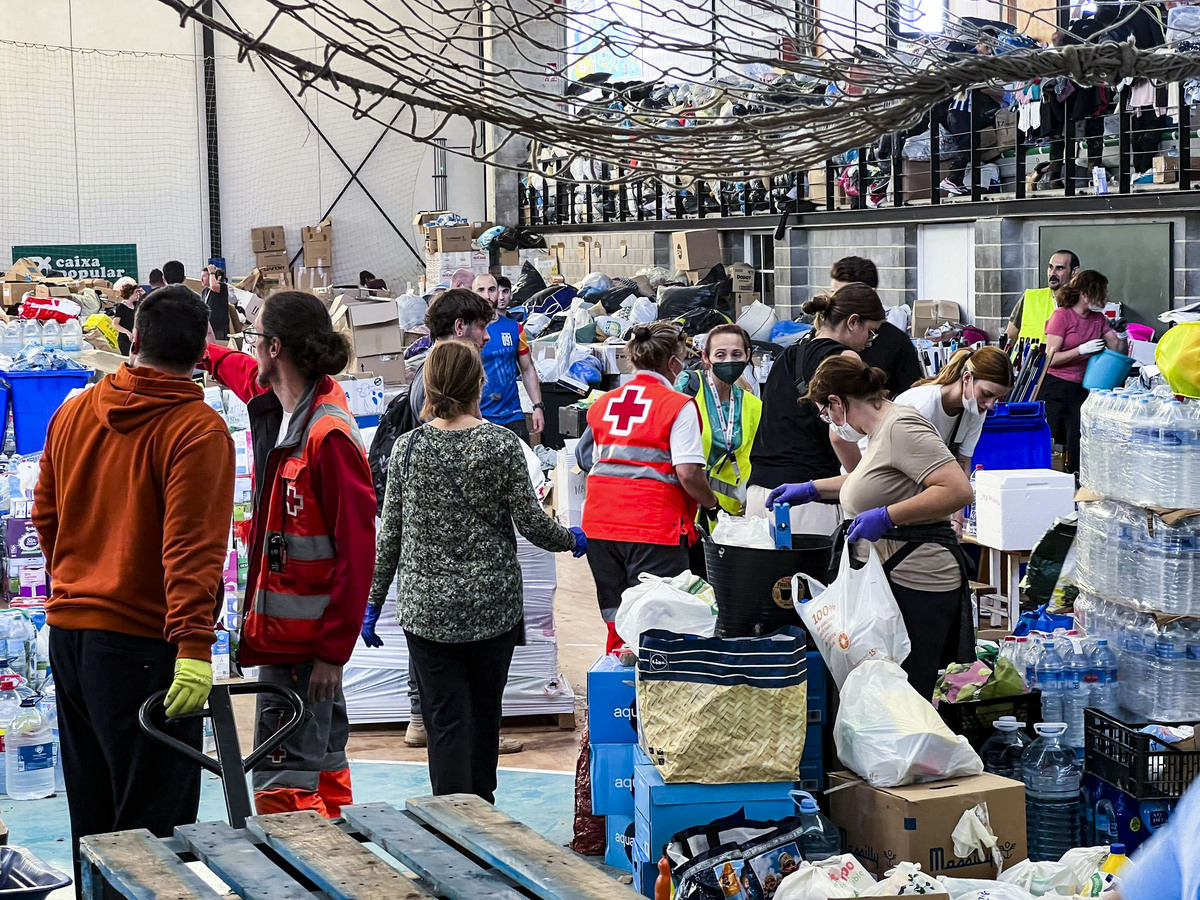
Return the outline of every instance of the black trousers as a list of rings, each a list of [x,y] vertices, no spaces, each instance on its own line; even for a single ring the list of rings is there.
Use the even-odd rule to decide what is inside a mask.
[[[687,539],[683,538],[678,545],[663,545],[596,539],[589,539],[587,557],[596,585],[598,603],[605,622],[612,623],[619,608],[623,591],[638,584],[638,574],[643,573],[664,577],[677,575],[689,568],[689,551]]]
[[[79,881],[78,840],[88,835],[143,828],[160,837],[169,837],[176,826],[196,822],[201,786],[201,768],[176,751],[152,740],[139,729],[138,710],[147,697],[171,685],[177,652],[167,641],[98,630],[68,630],[50,627],[50,663],[55,679],[62,759],[71,824],[76,885]],[[202,747],[202,720],[195,719],[167,724],[167,732],[198,749]]]
[[[1064,469],[1067,473],[1078,474],[1080,462],[1081,408],[1090,393],[1079,383],[1063,379],[1047,373],[1038,398],[1044,402],[1046,418],[1054,441],[1062,444],[1065,452]]]
[[[926,699],[931,700],[937,682],[939,669],[956,660],[961,614],[961,592],[957,590],[946,592],[934,592],[912,589],[892,583],[888,580],[910,637],[911,651],[901,666],[907,674],[910,684]]]
[[[478,641],[447,643],[428,640],[406,631],[405,635],[421,701],[421,708],[428,739],[428,766],[434,795],[470,792],[493,804],[496,785],[503,694],[513,653],[521,630],[519,626],[494,638]]]
[[[530,434],[526,422],[523,418],[501,425],[505,428],[511,431],[527,444],[530,444]]]

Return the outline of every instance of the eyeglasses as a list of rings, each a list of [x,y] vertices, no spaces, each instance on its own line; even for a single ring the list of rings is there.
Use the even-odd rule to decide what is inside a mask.
[[[829,406],[818,407],[818,416],[820,420],[828,424],[832,424],[829,412]]]
[[[245,346],[252,347],[256,345],[259,339],[269,340],[272,336],[268,334],[247,329],[242,331]]]

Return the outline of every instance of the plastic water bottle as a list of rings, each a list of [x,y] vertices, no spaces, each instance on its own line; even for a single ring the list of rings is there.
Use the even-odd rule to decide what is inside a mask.
[[[47,350],[62,350],[62,329],[58,322],[48,319],[42,329],[42,345]]]
[[[1006,659],[1023,675],[1023,670],[1018,663],[1017,656],[1019,646],[1017,637],[1010,635],[1005,637],[1000,646],[999,653],[999,657]]]
[[[1080,647],[1071,646],[1071,650],[1066,656],[1063,670],[1062,695],[1063,721],[1067,722],[1067,730],[1064,736],[1065,742],[1072,747],[1081,749],[1084,745],[1084,709],[1091,704],[1091,696],[1086,678],[1090,663]]]
[[[1022,754],[1022,767],[1026,792],[1028,855],[1032,861],[1058,860],[1068,850],[1080,844],[1080,801],[1081,769],[1073,750],[1061,742],[1067,726],[1061,722],[1045,722],[1034,726],[1038,736]]]
[[[1187,658],[1189,649],[1188,635],[1181,622],[1177,621],[1164,626],[1159,633],[1154,644],[1150,679],[1154,692],[1154,701],[1149,711],[1149,717],[1156,719],[1187,719],[1191,708],[1200,703],[1187,694],[1188,680]]]
[[[1043,652],[1043,641],[1034,637],[1026,638],[1026,645],[1024,661],[1025,665],[1025,681],[1031,690],[1037,688],[1036,666]]]
[[[21,700],[16,690],[18,680],[15,675],[0,676],[0,754],[4,753],[8,728],[13,718],[20,710]],[[0,793],[7,793],[6,770],[4,766],[0,766]]]
[[[1081,409],[1081,433],[1080,444],[1081,450],[1079,475],[1081,484],[1099,492],[1096,483],[1096,473],[1095,468],[1097,459],[1103,452],[1102,445],[1102,420],[1104,409],[1112,391],[1097,390],[1090,392]]]
[[[62,327],[62,348],[65,353],[72,356],[81,354],[83,350],[83,337],[82,326],[77,318],[72,318]]]
[[[970,505],[966,528],[966,533],[970,536],[975,536],[977,532],[977,475],[983,469],[983,465],[976,465],[973,470],[969,479],[972,492],[972,501]]]
[[[1123,607],[1116,613],[1121,629],[1121,641],[1122,654],[1120,661],[1124,676],[1119,683],[1120,705],[1142,716],[1147,715],[1150,707],[1151,677],[1150,665],[1157,634],[1152,622],[1135,611]]]
[[[1124,460],[1123,491],[1119,498],[1142,506],[1155,504],[1153,484],[1148,472],[1147,459],[1158,439],[1157,416],[1148,396],[1142,395],[1132,411],[1128,450]]]
[[[38,706],[50,725],[52,735],[55,748],[54,789],[56,794],[65,794],[65,785],[56,702],[56,690],[52,675],[50,673],[43,683],[41,699]]]
[[[1095,648],[1090,656],[1087,673],[1087,680],[1091,689],[1091,702],[1092,706],[1110,715],[1116,715],[1120,704],[1119,666],[1117,657],[1106,639],[1097,639]]]
[[[54,770],[56,762],[56,748],[50,724],[39,709],[37,698],[29,698],[21,702],[20,708],[7,728],[5,754],[7,789],[12,800],[30,800],[48,797],[54,793]]]
[[[14,359],[20,354],[22,347],[22,326],[16,319],[9,321],[4,328],[0,345],[0,351],[4,355]]]
[[[1019,722],[1013,716],[1002,716],[994,722],[995,732],[983,743],[980,754],[986,772],[1020,781],[1023,781],[1022,760],[1023,753],[1032,741],[1024,731],[1025,723]]]
[[[42,330],[37,321],[29,318],[25,323],[22,330],[22,350],[31,345],[40,347],[42,342]]]
[[[822,814],[814,798],[806,792],[795,791],[791,794],[798,803],[802,831],[799,843],[803,858],[808,861],[819,861],[841,854],[841,840],[837,827],[827,817]]]
[[[1065,663],[1056,650],[1052,641],[1045,641],[1042,646],[1042,651],[1034,668],[1034,683],[1036,688],[1041,691],[1042,717],[1044,722],[1063,722],[1063,686],[1065,671]]]

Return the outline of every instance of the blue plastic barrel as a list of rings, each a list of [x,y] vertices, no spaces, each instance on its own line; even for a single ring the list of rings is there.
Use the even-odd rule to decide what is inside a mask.
[[[69,369],[42,371],[7,371],[0,374],[7,383],[13,418],[16,452],[22,456],[43,451],[50,420],[72,390],[85,387],[94,374],[92,370]]]
[[[1117,388],[1124,384],[1136,360],[1131,357],[1106,347],[1102,352],[1093,356],[1088,362],[1082,384],[1087,390],[1104,390]]]
[[[1039,402],[999,403],[986,419],[971,462],[971,469],[982,464],[984,471],[1033,468],[1050,468],[1052,452],[1051,432],[1045,420],[1044,403]]]

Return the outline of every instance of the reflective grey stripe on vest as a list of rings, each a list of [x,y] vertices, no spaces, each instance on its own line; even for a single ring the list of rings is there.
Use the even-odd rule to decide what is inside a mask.
[[[707,480],[714,493],[721,494],[744,504],[747,497],[747,491],[745,487],[730,484],[719,479],[714,476],[709,475]]]
[[[261,615],[276,618],[283,618],[307,620],[315,620],[322,617],[331,600],[330,594],[321,595],[301,596],[278,593],[259,589],[256,599],[257,610]]]
[[[332,559],[336,555],[332,540],[326,535],[310,536],[303,536],[288,533],[284,535],[289,559],[301,561],[310,561]]]
[[[629,446],[623,445],[607,445],[597,444],[596,458],[601,460],[612,459],[634,462],[663,463],[671,463],[671,458],[669,451],[655,448]]]
[[[588,475],[595,475],[634,479],[645,479],[678,486],[680,483],[678,477],[674,473],[665,474],[647,466],[638,466],[602,461],[595,463]]]
[[[308,442],[311,431],[322,416],[328,415],[339,419],[349,426],[350,435],[358,447],[365,452],[365,447],[355,418],[346,410],[335,404],[329,403],[322,403],[313,410],[299,443],[291,455],[297,459],[302,453]]]

